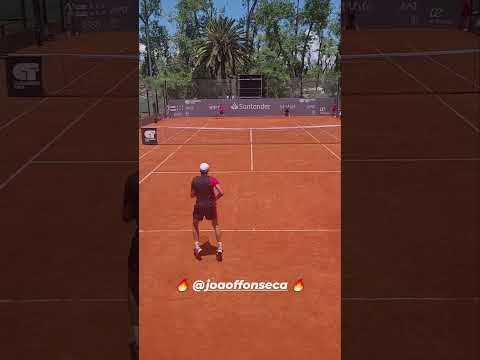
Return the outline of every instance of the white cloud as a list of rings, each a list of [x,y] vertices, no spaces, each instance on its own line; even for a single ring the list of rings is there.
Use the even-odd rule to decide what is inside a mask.
[[[318,35],[314,35],[312,39],[309,44],[310,45],[310,49],[309,53],[310,57],[312,63],[316,63],[318,58],[318,52],[320,45],[320,39]]]
[[[145,57],[146,50],[146,46],[143,44],[139,43],[139,54],[140,62],[143,62]]]
[[[309,43],[310,49],[308,54],[307,54],[310,58],[312,64],[316,63],[318,59],[318,51],[320,47],[320,40],[319,36],[316,34],[312,36],[312,40]],[[331,54],[335,53],[335,48],[331,42],[330,40],[330,42],[326,42],[327,50],[323,49],[321,56],[323,56],[325,52],[326,54],[330,53]]]

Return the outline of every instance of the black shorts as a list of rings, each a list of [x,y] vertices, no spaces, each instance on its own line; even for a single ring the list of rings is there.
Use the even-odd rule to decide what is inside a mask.
[[[208,220],[216,220],[217,218],[217,210],[215,205],[211,206],[205,206],[195,205],[194,207],[193,214],[193,218],[194,218],[201,221],[205,218]]]

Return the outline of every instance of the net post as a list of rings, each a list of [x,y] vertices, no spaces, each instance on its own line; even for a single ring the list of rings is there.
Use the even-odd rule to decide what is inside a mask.
[[[254,169],[254,165],[253,152],[253,129],[251,128],[249,129],[250,137],[250,169],[253,173]]]
[[[159,112],[159,108],[158,95],[157,88],[155,88],[155,100],[156,98],[155,105],[155,114],[154,114],[156,118],[158,118]]]
[[[163,98],[164,104],[165,113],[168,115],[170,115],[169,109],[168,98],[168,94],[167,81],[165,78],[164,83],[164,94]]]
[[[147,87],[146,92],[147,105],[148,113],[149,117],[151,117],[150,101],[149,96],[149,91]]]
[[[340,99],[341,93],[340,95],[341,90],[340,85],[340,79],[337,79],[336,90],[337,94],[336,99],[336,112],[335,117],[338,117],[338,115],[340,112]]]

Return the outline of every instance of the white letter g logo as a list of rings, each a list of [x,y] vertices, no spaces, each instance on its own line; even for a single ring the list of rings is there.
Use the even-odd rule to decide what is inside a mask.
[[[40,71],[39,64],[35,63],[19,63],[14,66],[13,70],[13,74],[16,79],[20,81],[33,81],[37,80],[37,75]]]

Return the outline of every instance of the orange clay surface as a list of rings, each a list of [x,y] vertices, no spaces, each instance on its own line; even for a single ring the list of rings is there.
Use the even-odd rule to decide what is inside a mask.
[[[225,131],[215,139],[208,138],[209,133],[183,135],[181,145],[140,145],[141,299],[141,355],[143,359],[166,359],[165,354],[175,354],[175,359],[314,359],[339,360],[340,354],[340,129],[329,129],[337,144],[317,144],[304,132],[282,133],[284,144],[255,143],[251,145],[236,133]],[[197,174],[198,165],[205,161],[211,165],[211,175],[218,178],[226,194],[218,203],[219,220],[223,230],[224,262],[218,263],[214,256],[206,255],[200,262],[194,258],[191,224],[193,202],[190,198],[190,182]],[[333,117],[265,118],[190,118],[166,120],[145,127],[187,126],[202,127],[276,127],[306,125],[339,124],[339,120]],[[191,287],[194,280],[215,281],[285,281],[289,283],[288,292],[194,292]],[[217,244],[209,223],[203,222],[201,226],[201,243]],[[292,286],[297,279],[304,279],[304,291],[292,292]],[[176,287],[185,277],[190,288],[185,292],[179,292]],[[207,144],[221,138],[224,144]],[[300,136],[310,143],[297,143]]]

